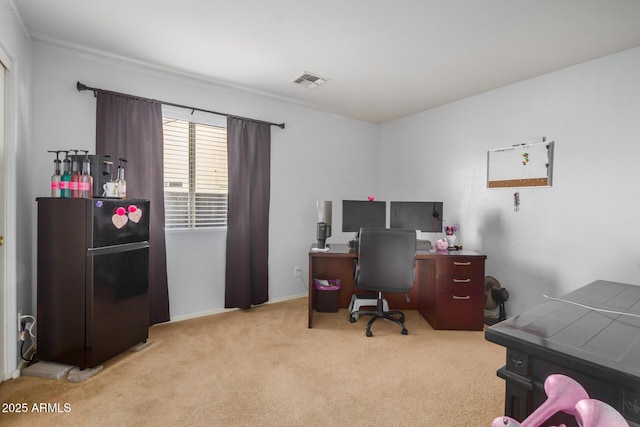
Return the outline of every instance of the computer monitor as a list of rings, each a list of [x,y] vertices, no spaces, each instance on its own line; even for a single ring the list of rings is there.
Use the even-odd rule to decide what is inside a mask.
[[[442,232],[443,202],[404,202],[392,201],[390,204],[390,228],[396,228],[418,230],[425,232]]]
[[[361,227],[373,227],[386,228],[386,202],[382,201],[368,201],[342,200],[342,232],[359,232]]]

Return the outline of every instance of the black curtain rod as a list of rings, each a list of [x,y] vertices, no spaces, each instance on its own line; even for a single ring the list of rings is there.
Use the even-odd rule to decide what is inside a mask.
[[[282,123],[275,123],[253,119],[214,111],[179,104],[155,100],[151,100],[165,105],[187,109],[194,111],[199,111],[223,116],[237,118],[278,127],[284,129],[286,124]],[[141,100],[150,100],[150,99],[134,96],[127,94],[111,91],[90,87],[83,84],[78,81],[76,86],[78,91],[84,91],[89,90],[93,92],[95,96],[98,91],[105,93],[107,93],[135,98]]]

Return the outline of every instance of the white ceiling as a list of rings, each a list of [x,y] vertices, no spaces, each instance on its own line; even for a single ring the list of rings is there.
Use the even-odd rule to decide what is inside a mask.
[[[223,84],[250,90],[315,108],[376,123],[380,123],[622,50],[640,46],[640,0],[194,0],[9,0],[17,6],[28,33],[33,39],[111,55]],[[292,80],[306,70],[329,80],[322,87],[310,89],[292,84]]]

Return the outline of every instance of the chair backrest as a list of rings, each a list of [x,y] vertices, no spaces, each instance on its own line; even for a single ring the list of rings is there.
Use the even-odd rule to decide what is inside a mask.
[[[406,292],[413,287],[415,276],[414,272],[416,248],[416,234],[415,230],[375,228],[361,228],[359,236],[358,262],[356,270],[356,285],[359,289],[384,292]]]

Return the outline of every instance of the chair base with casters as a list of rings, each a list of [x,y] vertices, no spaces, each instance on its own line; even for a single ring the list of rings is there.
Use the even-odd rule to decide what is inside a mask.
[[[366,336],[369,337],[373,336],[371,329],[374,322],[379,319],[383,319],[392,321],[398,324],[401,328],[401,332],[403,335],[407,335],[408,331],[404,324],[405,320],[404,313],[398,310],[389,310],[387,303],[382,294],[382,292],[378,292],[376,309],[372,310],[361,310],[350,313],[350,322],[354,323],[357,319],[359,315],[368,315],[373,317],[368,322],[366,328]]]
[[[353,294],[348,308],[351,317],[350,318],[351,323],[354,323],[359,318],[359,314],[361,307],[369,306],[370,307],[377,307],[377,296],[373,294]],[[389,309],[387,300],[383,298],[383,310],[388,311]]]

